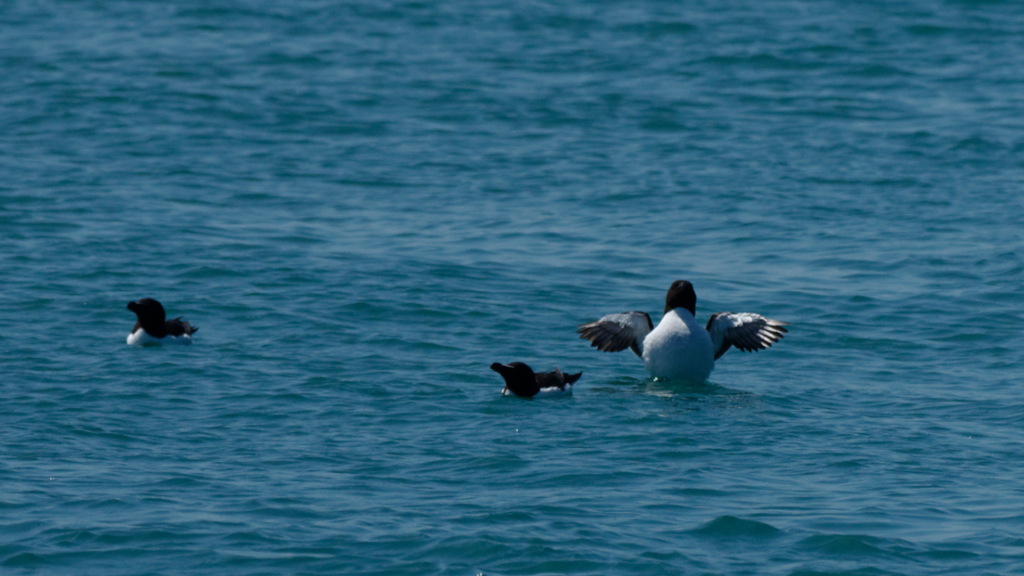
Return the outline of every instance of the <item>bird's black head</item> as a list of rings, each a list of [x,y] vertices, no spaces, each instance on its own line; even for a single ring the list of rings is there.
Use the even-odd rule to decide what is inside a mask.
[[[505,381],[507,389],[517,396],[527,397],[531,397],[537,394],[540,389],[536,381],[535,375],[532,369],[527,365],[521,362],[513,362],[508,364],[494,363],[489,367],[499,373]]]
[[[163,325],[166,319],[164,308],[158,301],[150,298],[145,298],[134,302],[130,302],[126,307],[137,315],[139,323],[148,333],[153,334],[151,327],[159,332],[163,331]]]
[[[688,310],[693,315],[695,315],[696,296],[692,285],[689,281],[683,280],[676,280],[671,286],[666,295],[666,302],[664,312],[667,313],[676,308],[682,308]]]

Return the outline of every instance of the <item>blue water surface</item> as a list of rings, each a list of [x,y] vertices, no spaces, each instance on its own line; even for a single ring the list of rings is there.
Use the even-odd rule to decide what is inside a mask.
[[[1006,1],[947,1],[507,2],[32,2],[0,3],[0,574],[488,574],[853,574],[1024,574],[1024,336],[1024,160],[1024,4]],[[682,277],[696,286],[698,322],[719,311],[757,312],[792,324],[784,341],[756,355],[730,351],[702,385],[653,380],[632,353],[598,353],[574,329],[607,313],[641,309],[659,321],[666,288]],[[490,363],[516,361],[584,374],[571,398],[541,401],[505,397]],[[150,296],[200,328],[192,346],[131,348],[124,341],[136,319],[125,305]]]

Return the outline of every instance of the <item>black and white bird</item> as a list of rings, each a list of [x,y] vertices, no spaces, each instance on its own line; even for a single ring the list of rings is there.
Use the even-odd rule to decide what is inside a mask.
[[[571,394],[573,384],[582,376],[582,372],[575,374],[564,374],[557,368],[547,373],[535,373],[527,364],[520,362],[513,362],[508,364],[494,363],[489,367],[502,376],[506,384],[502,395],[513,395],[521,397],[536,397],[559,396]]]
[[[664,316],[656,328],[646,312],[629,312],[607,315],[596,321],[579,326],[577,332],[601,351],[615,352],[630,348],[638,357],[642,358],[649,373],[656,378],[703,383],[713,370],[715,362],[733,346],[744,351],[755,351],[767,348],[782,338],[788,323],[769,319],[754,313],[720,312],[712,315],[705,329],[695,321],[696,296],[692,284],[685,280],[678,280],[671,285],[666,295]]]
[[[127,345],[140,345],[162,343],[191,344],[191,335],[199,329],[192,326],[186,321],[182,321],[180,317],[168,321],[163,307],[160,302],[150,298],[145,298],[128,304],[127,308],[137,315],[138,320],[127,338]]]

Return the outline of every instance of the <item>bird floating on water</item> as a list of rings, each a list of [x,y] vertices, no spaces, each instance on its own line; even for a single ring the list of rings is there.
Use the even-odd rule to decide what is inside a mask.
[[[179,317],[172,320],[167,320],[164,308],[156,299],[145,298],[128,304],[127,308],[137,315],[138,320],[127,338],[128,345],[140,345],[164,343],[191,344],[191,337],[198,329]]]
[[[643,360],[649,373],[656,378],[704,383],[713,369],[716,360],[733,346],[744,351],[755,351],[767,348],[782,338],[788,323],[769,319],[757,314],[722,312],[712,314],[705,329],[695,319],[696,296],[692,284],[685,280],[678,280],[671,285],[666,295],[664,316],[656,328],[646,312],[629,312],[607,315],[594,322],[581,325],[577,331],[582,339],[592,341],[592,346],[607,352],[616,352],[629,348]]]
[[[564,374],[556,367],[553,372],[541,373],[535,373],[527,364],[520,362],[514,362],[507,364],[495,363],[489,367],[500,374],[507,384],[503,390],[503,395],[513,395],[521,397],[536,397],[559,396],[571,394],[573,384],[582,376],[582,372],[574,374]]]

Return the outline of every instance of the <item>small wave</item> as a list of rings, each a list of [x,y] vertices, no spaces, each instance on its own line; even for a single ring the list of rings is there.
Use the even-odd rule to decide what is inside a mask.
[[[705,524],[692,532],[699,535],[720,538],[734,538],[738,537],[749,538],[773,538],[781,535],[782,531],[768,524],[753,520],[749,520],[726,515],[719,517]]]
[[[809,537],[800,542],[799,546],[808,550],[833,556],[890,556],[892,552],[885,550],[893,543],[882,539],[870,536],[856,535],[829,534],[825,535],[817,535]]]

